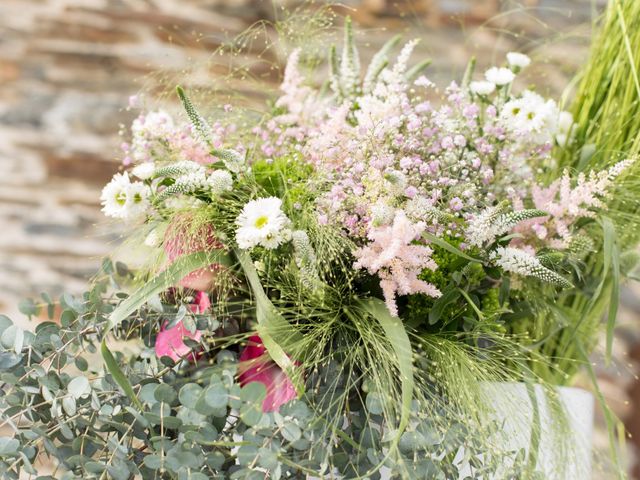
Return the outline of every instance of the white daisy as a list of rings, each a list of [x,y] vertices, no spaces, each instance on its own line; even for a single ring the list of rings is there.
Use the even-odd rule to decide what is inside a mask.
[[[486,80],[498,86],[503,86],[508,84],[512,82],[515,78],[515,74],[510,69],[502,67],[493,67],[488,70],[485,73]]]
[[[136,166],[132,169],[131,173],[138,178],[144,180],[151,178],[156,168],[154,162],[145,162]]]
[[[107,216],[117,218],[123,218],[125,212],[127,208],[127,189],[130,183],[127,172],[115,174],[110,182],[103,188],[100,199],[103,206],[102,211]]]
[[[104,188],[101,195],[102,211],[108,216],[125,220],[132,220],[144,215],[149,205],[149,188],[141,182],[131,182],[127,173],[116,174],[113,178]]]
[[[125,219],[128,220],[132,220],[144,216],[150,204],[149,197],[150,192],[147,186],[140,182],[130,183],[126,191],[127,199],[127,207]]]
[[[531,63],[531,59],[527,55],[517,52],[508,52],[507,55],[507,61],[510,67],[517,69],[522,69],[527,67]]]
[[[496,87],[494,83],[487,81],[472,81],[469,85],[471,92],[476,94],[485,96],[490,94],[494,91]]]
[[[281,209],[282,201],[275,197],[269,197],[251,201],[246,204],[235,222],[238,227],[236,234],[236,240],[240,248],[247,249],[252,248],[259,245],[269,249],[274,249],[284,242],[289,240],[291,235],[290,228],[290,221]]]

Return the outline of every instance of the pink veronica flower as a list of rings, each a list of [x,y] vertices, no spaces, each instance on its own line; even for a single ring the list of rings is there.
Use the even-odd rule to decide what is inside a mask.
[[[298,397],[297,393],[293,384],[284,371],[274,362],[270,358],[259,336],[254,335],[249,338],[248,343],[240,355],[241,367],[241,372],[239,376],[240,385],[245,385],[252,382],[259,382],[266,386],[267,393],[262,406],[263,412],[269,412],[278,411],[282,405]]]
[[[199,341],[203,333],[197,330],[192,333],[183,325],[182,321],[178,321],[172,328],[166,328],[166,322],[156,337],[155,348],[155,352],[158,357],[169,356],[172,360],[177,361],[186,356],[191,352],[191,348],[184,343],[183,338],[186,337]],[[201,314],[206,312],[210,308],[211,304],[208,295],[204,292],[198,291],[193,302],[189,307],[192,312]],[[189,356],[189,360],[195,360],[197,355],[193,354]]]

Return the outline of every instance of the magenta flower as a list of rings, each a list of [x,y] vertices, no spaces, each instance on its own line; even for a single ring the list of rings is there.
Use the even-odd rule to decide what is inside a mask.
[[[159,358],[165,356],[170,357],[172,360],[177,361],[189,355],[190,360],[196,360],[196,354],[191,354],[191,348],[184,343],[183,338],[186,337],[199,341],[202,335],[201,331],[190,332],[183,324],[181,320],[170,328],[166,328],[166,322],[156,337],[155,348],[155,353]],[[196,295],[193,303],[189,307],[192,312],[200,314],[204,313],[210,308],[211,304],[207,293],[199,291]]]
[[[274,362],[270,358],[259,336],[254,335],[249,338],[247,346],[245,347],[240,356],[241,365],[239,379],[241,385],[245,385],[252,382],[257,382],[261,383],[266,387],[267,393],[262,406],[263,412],[269,412],[278,411],[282,405],[292,400],[297,398],[297,393],[293,384],[284,371]]]

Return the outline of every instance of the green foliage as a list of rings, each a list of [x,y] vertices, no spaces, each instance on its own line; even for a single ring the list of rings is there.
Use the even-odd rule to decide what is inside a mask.
[[[388,429],[384,414],[393,400],[376,381],[370,384],[365,403],[353,396],[348,412],[334,407],[335,423],[316,410],[339,385],[350,390],[349,372],[335,360],[309,374],[307,384],[312,385],[303,398],[284,405],[279,412],[264,413],[261,406],[267,392],[263,384],[253,383],[242,386],[237,383],[237,345],[206,350],[196,365],[187,362],[165,365],[157,360],[148,347],[130,358],[118,352],[112,357],[131,385],[138,403],[120,389],[115,377],[103,364],[94,361],[100,339],[109,326],[109,318],[123,295],[105,290],[106,285],[116,285],[121,279],[114,272],[79,299],[67,297],[65,303],[79,310],[64,326],[51,322],[39,323],[33,333],[20,330],[6,317],[0,317],[0,337],[7,340],[0,348],[0,378],[4,384],[0,405],[3,423],[13,428],[13,437],[0,437],[0,475],[13,480],[24,474],[37,475],[40,462],[45,455],[54,461],[57,479],[89,478],[238,478],[263,478],[266,470],[272,478],[295,478],[309,472],[321,476],[333,470],[348,475],[362,474],[379,479],[378,469],[383,463],[404,478],[450,478],[461,468],[454,460],[462,445],[469,460],[485,455],[483,462],[473,461],[473,472],[489,471],[518,453],[503,451],[490,460],[483,440],[469,438],[470,428],[463,416],[444,411],[437,415],[411,405],[403,410],[407,427],[400,436],[379,434]],[[148,335],[154,313],[143,308],[120,320],[114,332],[120,339]],[[392,340],[404,357],[404,375],[412,370],[410,347]],[[404,330],[390,324],[384,328],[395,329],[394,338]],[[177,310],[173,306],[163,305],[163,313]],[[397,442],[393,455],[383,454]],[[23,342],[16,344],[18,333],[22,332]],[[334,428],[346,424],[345,430]]]

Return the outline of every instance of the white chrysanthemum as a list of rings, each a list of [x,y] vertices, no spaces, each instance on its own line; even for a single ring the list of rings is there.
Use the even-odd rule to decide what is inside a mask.
[[[131,172],[134,176],[142,180],[150,179],[154,173],[156,167],[153,162],[144,162],[134,167]]]
[[[150,191],[147,186],[140,182],[134,182],[129,184],[126,192],[128,205],[126,219],[132,219],[144,216],[150,204],[149,199]]]
[[[480,95],[488,95],[494,92],[496,87],[494,83],[487,81],[472,81],[469,85],[470,90],[474,93]]]
[[[507,61],[510,67],[514,68],[521,69],[525,68],[530,65],[531,59],[527,55],[517,52],[508,52],[507,55]]]
[[[140,182],[135,182],[131,183],[127,172],[120,174],[116,174],[113,178],[104,188],[101,195],[102,211],[108,216],[125,220],[131,220],[143,215],[149,206],[149,190],[147,186]]]
[[[500,67],[493,67],[488,70],[485,73],[486,80],[498,86],[506,85],[510,83],[515,79],[515,75],[512,70],[508,68]]]
[[[217,170],[208,176],[207,182],[211,191],[215,195],[219,195],[223,193],[232,189],[233,183],[233,178],[230,172],[226,170]]]
[[[510,101],[505,104],[500,115],[503,127],[510,131],[525,136],[527,140],[542,143],[552,141],[557,132],[557,128],[559,112],[556,103],[552,100],[546,100],[542,97],[534,92],[526,90],[521,97]]]
[[[235,222],[238,227],[236,234],[236,240],[240,248],[247,249],[252,248],[259,245],[272,250],[291,238],[290,221],[281,209],[282,201],[275,197],[269,197],[251,201],[246,204]]]
[[[102,210],[106,216],[117,218],[122,218],[123,213],[126,209],[127,197],[126,191],[130,181],[127,173],[118,173],[113,176],[111,181],[104,187],[100,198],[103,206]]]

